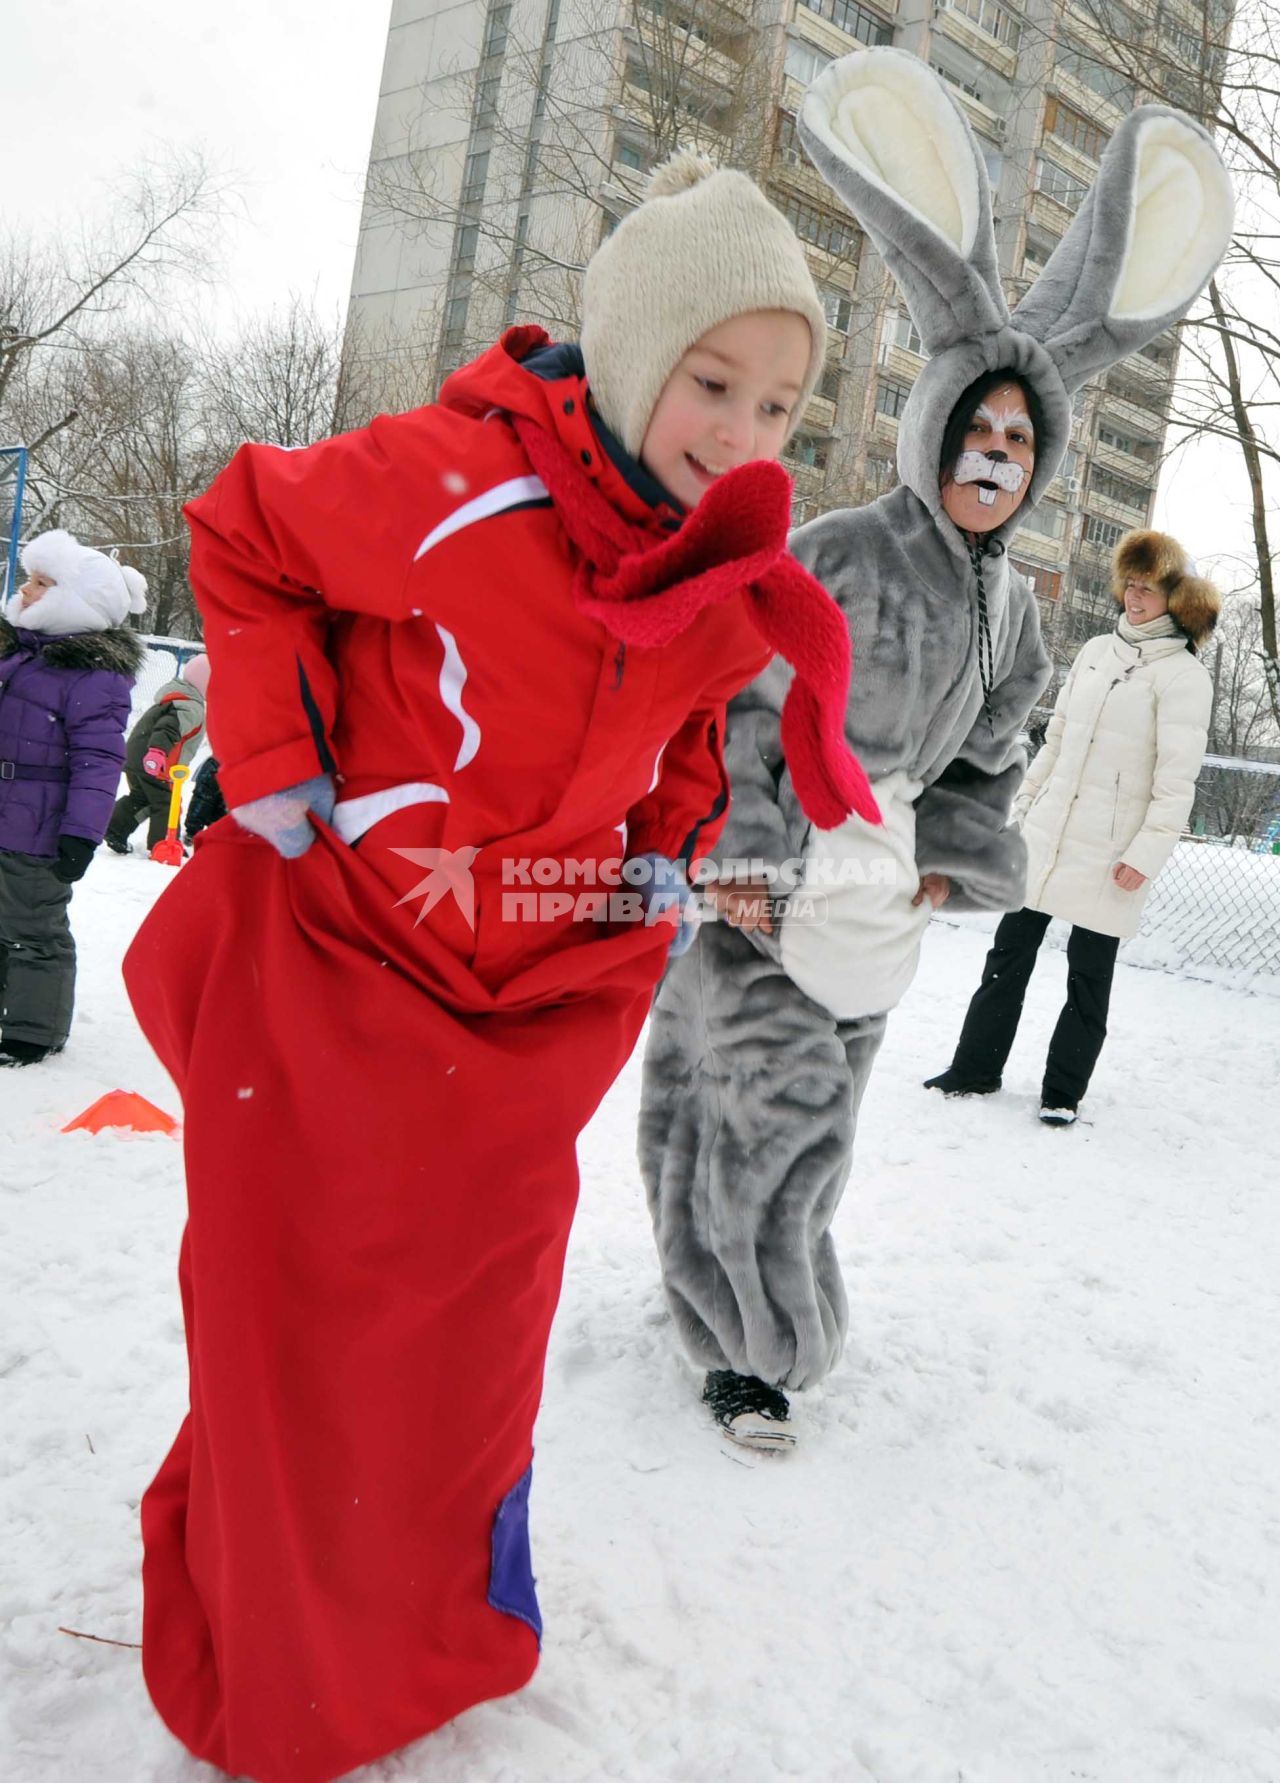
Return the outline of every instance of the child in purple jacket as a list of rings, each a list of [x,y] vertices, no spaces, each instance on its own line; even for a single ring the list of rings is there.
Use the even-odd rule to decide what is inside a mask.
[[[145,650],[124,621],[145,609],[146,579],[59,529],[34,538],[21,553],[27,580],[9,602],[0,624],[0,1068],[33,1064],[62,1049],[68,1036],[74,999],[75,950],[67,915],[72,885],[82,877],[108,823],[122,767],[131,689]]]

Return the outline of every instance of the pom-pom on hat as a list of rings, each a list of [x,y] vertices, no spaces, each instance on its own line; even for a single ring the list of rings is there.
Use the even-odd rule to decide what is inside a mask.
[[[716,168],[707,158],[680,150],[653,172],[643,201],[600,246],[586,267],[581,340],[590,392],[603,420],[633,456],[638,456],[653,409],[670,374],[690,347],[711,329],[735,316],[761,310],[783,310],[799,314],[811,328],[811,351],[805,385],[794,411],[793,431],[820,374],[828,342],[825,314],[799,241],[789,222],[744,172]]]
[[[207,697],[211,669],[210,660],[206,654],[200,653],[187,659],[181,670],[181,678],[203,698]]]
[[[1173,536],[1143,528],[1127,533],[1118,543],[1113,554],[1113,593],[1118,604],[1123,606],[1125,580],[1136,577],[1153,584],[1167,597],[1169,614],[1184,633],[1197,645],[1204,643],[1214,631],[1223,601],[1216,587],[1198,574],[1196,563]]]
[[[68,531],[57,529],[36,536],[22,549],[21,563],[28,576],[40,574],[54,585],[35,603],[23,608],[20,593],[15,593],[6,616],[13,625],[54,635],[68,635],[105,631],[122,625],[129,616],[145,612],[147,583],[141,573],[102,551],[81,545]]]

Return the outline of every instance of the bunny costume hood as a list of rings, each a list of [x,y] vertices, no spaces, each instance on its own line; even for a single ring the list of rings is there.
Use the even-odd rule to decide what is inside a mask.
[[[898,464],[903,481],[932,513],[949,545],[965,547],[941,509],[938,456],[945,427],[961,393],[982,373],[1005,368],[1032,387],[1044,411],[1034,473],[1024,503],[996,535],[1009,535],[1057,474],[1070,436],[1072,394],[1091,377],[1144,345],[1183,317],[1223,255],[1231,236],[1233,195],[1225,168],[1207,131],[1161,104],[1142,106],[1125,118],[1108,144],[1096,182],[1042,274],[1010,313],[998,270],[987,170],[966,119],[929,68],[904,50],[881,49],[853,54],[832,64],[808,90],[799,121],[800,138],[818,170],[861,223],[900,287],[929,359],[913,386],[899,427]]]

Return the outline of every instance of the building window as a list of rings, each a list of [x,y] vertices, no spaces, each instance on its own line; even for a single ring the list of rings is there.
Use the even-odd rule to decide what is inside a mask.
[[[833,60],[831,56],[796,38],[788,38],[783,72],[807,88]]]
[[[1100,21],[1104,29],[1117,42],[1137,45],[1141,41],[1145,23],[1138,14],[1116,0],[1085,0],[1081,10],[1093,21]]]
[[[628,143],[618,142],[615,151],[615,159],[619,165],[633,170],[642,171],[644,167],[644,156],[640,149]]]
[[[869,46],[884,45],[892,42],[892,29],[876,14],[855,0],[803,0],[809,10],[828,20],[861,42]]]
[[[1090,489],[1091,493],[1136,509],[1145,514],[1151,492],[1150,488],[1119,476],[1099,466],[1093,466],[1090,477]]]
[[[476,126],[482,129],[492,124],[497,114],[497,102],[501,79],[500,75],[491,75],[479,81],[477,89]]]
[[[472,223],[463,226],[459,232],[454,267],[457,272],[470,272],[474,266],[479,233],[479,225]]]
[[[1057,48],[1056,65],[1067,74],[1123,112],[1133,109],[1137,102],[1136,87],[1096,54],[1074,40],[1066,39]]]
[[[1157,339],[1138,349],[1138,354],[1165,371],[1171,370],[1176,352],[1176,344],[1163,337]]]
[[[909,314],[904,309],[887,316],[882,355],[892,347],[897,347],[919,356],[923,356],[924,350],[922,340]]]
[[[1036,161],[1035,189],[1072,210],[1077,209],[1087,194],[1088,186],[1055,161],[1046,156],[1039,156]]]
[[[489,150],[471,152],[468,156],[465,164],[461,198],[463,205],[480,203],[483,197],[489,159]]]
[[[842,374],[839,366],[828,361],[824,366],[816,392],[825,399],[834,403],[839,401]]]
[[[483,53],[485,57],[503,54],[507,45],[511,11],[511,4],[504,2],[493,7],[487,22]]]
[[[1038,597],[1055,602],[1061,594],[1062,573],[1011,557],[1010,561],[1012,568],[1023,576],[1032,587]]]
[[[948,5],[989,37],[1009,49],[1017,49],[1020,40],[1021,26],[1016,18],[993,0],[947,0]]]
[[[444,336],[446,344],[455,345],[460,341],[465,328],[468,308],[468,297],[464,295],[453,298],[447,305],[444,323]]]
[[[1101,421],[1098,427],[1098,443],[1148,463],[1154,463],[1158,455],[1157,441],[1122,431],[1108,421]]]
[[[783,194],[777,200],[778,207],[792,224],[801,239],[836,257],[856,259],[859,237],[858,229],[848,218]]]
[[[820,294],[828,325],[839,332],[847,334],[851,326],[852,310],[852,300],[849,295],[829,287],[820,287]]]
[[[1086,543],[1109,550],[1114,548],[1126,531],[1123,526],[1102,519],[1093,515],[1085,515],[1084,538]]]
[[[910,394],[910,387],[893,380],[881,379],[877,383],[876,402],[876,411],[895,420],[900,417]]]
[[[984,103],[981,92],[978,87],[938,62],[932,62],[931,66],[946,82],[960,90],[979,103]]]
[[[1028,224],[1026,235],[1024,253],[1024,272],[1039,271],[1044,267],[1059,244],[1060,239]]]
[[[797,433],[792,439],[785,454],[796,464],[822,470],[826,468],[829,440],[805,433]]]
[[[776,154],[787,165],[802,167],[806,165],[807,159],[798,136],[795,115],[786,111],[779,111],[776,138]]]
[[[1100,159],[1106,140],[1106,132],[1084,115],[1054,96],[1047,99],[1044,125],[1045,131],[1071,146],[1083,155],[1095,160]]]
[[[1065,511],[1058,503],[1047,502],[1040,505],[1034,509],[1019,516],[1019,526],[1051,539],[1058,539],[1063,536],[1065,521]]]

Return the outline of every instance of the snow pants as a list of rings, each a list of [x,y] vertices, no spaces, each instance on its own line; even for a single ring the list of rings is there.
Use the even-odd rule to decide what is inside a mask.
[[[888,1020],[884,1013],[841,1022],[800,990],[766,949],[729,924],[705,924],[692,950],[670,964],[653,1009],[644,1059],[639,1152],[668,1303],[689,1356],[701,1368],[734,1370],[786,1388],[800,1389],[820,1382],[839,1358],[847,1326],[847,1302],[830,1227],[850,1172],[858,1111]]]
[[[962,1077],[978,1082],[999,1079],[1015,1039],[1028,985],[1051,917],[1043,912],[1027,908],[1003,916],[984,964],[979,987],[970,1003],[951,1067]],[[1068,939],[1068,995],[1050,1041],[1040,1094],[1044,1107],[1075,1109],[1086,1092],[1106,1037],[1110,998],[1119,939],[1073,924]]]
[[[105,839],[118,847],[125,847],[145,815],[148,819],[147,844],[148,851],[166,837],[172,788],[144,774],[129,772],[127,776],[127,790],[117,801],[113,809]]]
[[[53,872],[54,860],[0,850],[0,1036],[60,1050],[68,1039],[73,1014],[76,974],[76,950],[67,916],[73,888]]]
[[[193,859],[154,908],[124,962],[139,1020],[184,1095],[189,1217],[179,1264],[190,1366],[190,1412],[144,1501],[143,1667],[153,1701],[171,1729],[197,1756],[258,1783],[321,1783],[418,1738],[474,1703],[518,1689],[535,1671],[540,1633],[527,1530],[532,1432],[577,1187],[575,1140],[635,1042],[663,956],[651,930],[574,946],[568,963],[546,958],[492,994],[402,908],[364,860],[325,829],[303,859],[288,862],[232,825],[200,836]]]

